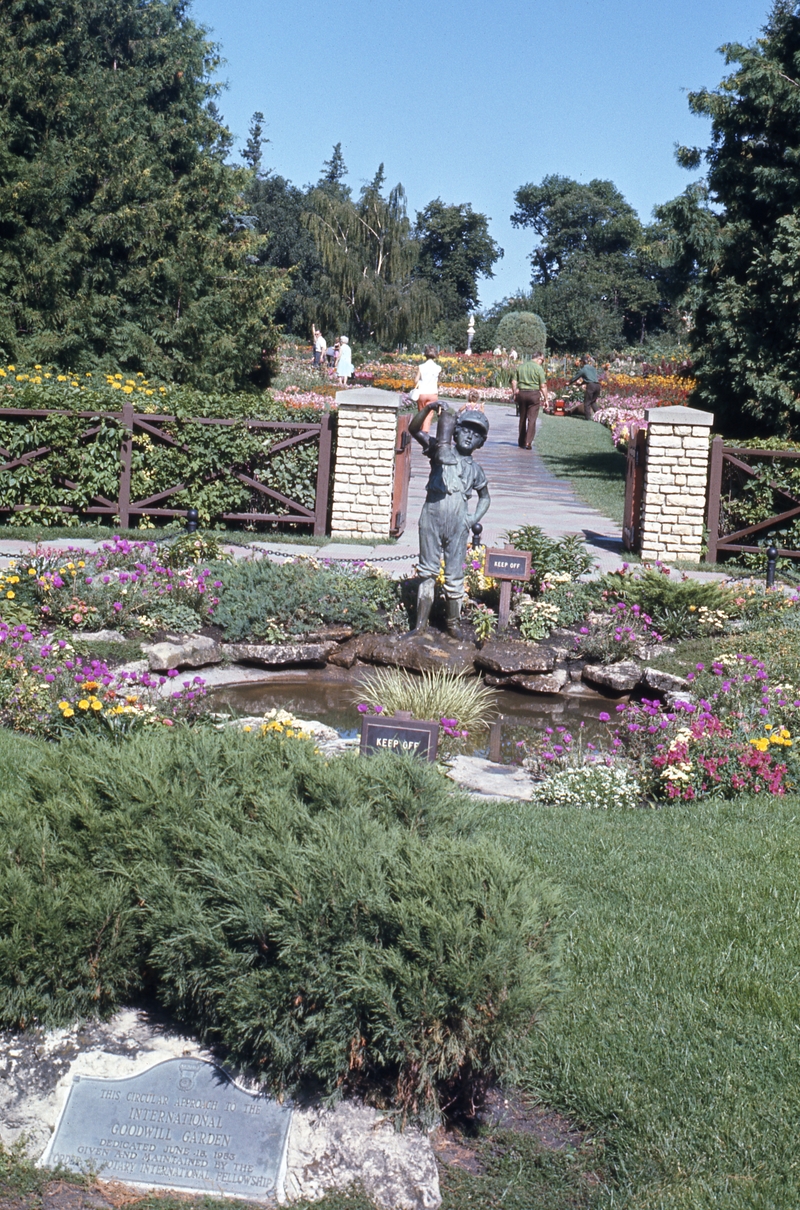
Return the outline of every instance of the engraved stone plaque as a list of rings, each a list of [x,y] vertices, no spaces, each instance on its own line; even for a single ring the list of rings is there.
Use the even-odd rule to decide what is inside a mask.
[[[257,1200],[282,1195],[286,1147],[292,1110],[262,1095],[251,1094],[237,1086],[222,1069],[204,1060],[174,1058],[161,1063],[134,1077],[111,1079],[75,1076],[54,1134],[41,1163],[82,1171],[92,1168],[104,1179]]]

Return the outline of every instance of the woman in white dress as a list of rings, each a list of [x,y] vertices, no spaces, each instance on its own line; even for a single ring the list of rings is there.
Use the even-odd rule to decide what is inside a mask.
[[[424,354],[426,359],[418,368],[415,384],[417,392],[417,401],[418,411],[422,411],[427,406],[438,401],[438,382],[442,367],[434,360],[436,351],[434,347],[429,345],[424,348]],[[430,428],[434,414],[432,411],[426,418],[421,427],[421,431],[427,433]]]
[[[352,353],[349,344],[349,338],[341,335],[339,343],[339,348],[335,363],[336,371],[341,387],[346,386],[347,382],[353,371]]]

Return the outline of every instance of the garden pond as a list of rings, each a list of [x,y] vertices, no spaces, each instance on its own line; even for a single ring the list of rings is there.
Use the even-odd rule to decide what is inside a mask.
[[[274,708],[283,709],[301,719],[319,721],[335,729],[344,739],[360,736],[361,717],[357,710],[359,681],[354,673],[332,667],[266,674],[263,681],[225,687],[211,692],[207,700],[214,710],[226,709],[238,716],[260,716]],[[597,716],[608,700],[588,690],[557,695],[534,695],[499,688],[493,692],[493,705],[497,715],[494,725],[470,735],[464,742],[464,750],[470,754],[510,764],[519,760],[518,743],[536,731],[563,726],[574,733],[583,726],[588,739],[604,730]]]

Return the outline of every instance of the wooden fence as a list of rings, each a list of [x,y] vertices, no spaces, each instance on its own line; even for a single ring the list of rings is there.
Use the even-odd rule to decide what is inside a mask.
[[[720,553],[763,553],[763,547],[752,543],[755,538],[767,536],[770,530],[795,518],[800,518],[800,496],[770,479],[763,480],[772,491],[791,505],[756,523],[727,532],[725,500],[732,498],[733,487],[758,476],[758,472],[747,459],[800,460],[800,451],[791,451],[729,446],[721,436],[712,440],[709,473],[707,528],[708,532],[707,561],[715,563]],[[778,547],[778,554],[783,557],[800,558],[800,550]]]
[[[325,411],[318,421],[270,421],[229,418],[198,418],[186,421],[174,416],[135,413],[132,404],[125,404],[121,411],[70,412],[58,410],[0,408],[0,420],[13,418],[28,419],[64,416],[89,421],[77,440],[88,443],[99,432],[102,422],[111,420],[120,425],[120,467],[117,500],[99,494],[91,496],[91,504],[74,509],[68,505],[59,506],[63,512],[118,518],[121,529],[129,528],[132,520],[144,516],[171,518],[185,515],[186,507],[173,507],[170,499],[187,488],[186,482],[178,482],[144,498],[132,499],[131,485],[134,436],[138,433],[147,435],[151,440],[184,450],[189,448],[165,430],[170,424],[183,423],[204,426],[244,426],[251,432],[261,431],[287,434],[259,455],[259,462],[268,464],[275,455],[301,443],[315,442],[319,449],[314,506],[310,508],[271,487],[263,471],[251,473],[252,468],[244,465],[229,465],[204,476],[205,483],[229,479],[250,489],[253,507],[245,511],[219,513],[219,519],[234,522],[281,522],[310,528],[315,535],[326,534],[330,489],[332,440],[334,416]],[[8,472],[44,459],[58,460],[58,450],[47,444],[16,457],[0,446],[0,472]],[[36,506],[37,500],[0,509],[0,513],[21,512]],[[62,475],[64,489],[76,490],[77,485]],[[52,474],[59,480],[57,467]]]

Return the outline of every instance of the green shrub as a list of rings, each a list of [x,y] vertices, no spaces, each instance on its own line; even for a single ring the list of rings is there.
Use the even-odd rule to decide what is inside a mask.
[[[507,349],[515,348],[519,353],[530,354],[544,353],[546,347],[547,333],[544,321],[534,312],[512,311],[506,313],[497,324],[495,339],[498,345]]]
[[[399,583],[371,568],[324,566],[311,559],[302,559],[280,565],[264,560],[240,562],[219,571],[222,587],[214,619],[231,641],[268,636],[277,627],[289,634],[303,634],[327,624],[348,624],[357,632],[382,632],[395,626],[407,628],[409,616],[401,605]]]
[[[639,573],[612,572],[604,577],[599,585],[609,600],[623,601],[630,606],[636,605],[651,618],[654,628],[667,639],[681,639],[722,630],[727,619],[739,616],[743,608],[736,604],[738,591],[714,582],[703,582],[690,579],[676,580],[650,567]]]
[[[79,1016],[108,1013],[143,989],[202,1038],[226,1045],[233,1060],[253,1064],[271,1089],[288,1089],[311,1077],[332,1097],[353,1088],[406,1112],[434,1118],[444,1100],[473,1097],[494,1073],[512,1077],[528,1036],[541,1020],[556,987],[560,931],[556,897],[527,864],[487,838],[459,837],[459,816],[471,808],[435,770],[411,759],[346,757],[326,763],[307,741],[229,731],[167,732],[132,737],[114,764],[98,741],[83,737],[52,747],[0,738],[4,790],[0,796],[0,1027],[63,1024]]]
[[[535,525],[525,525],[507,532],[506,540],[519,550],[530,552],[532,557],[532,576],[531,587],[538,592],[548,573],[552,575],[569,575],[573,580],[590,571],[594,564],[594,560],[586,548],[584,540],[576,535],[569,535],[556,538],[549,538],[540,527]]]

